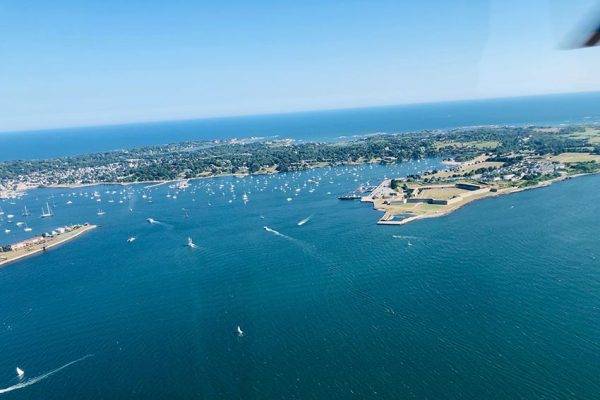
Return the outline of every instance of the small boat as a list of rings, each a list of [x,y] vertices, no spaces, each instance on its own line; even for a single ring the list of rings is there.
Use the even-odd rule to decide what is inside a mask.
[[[340,196],[337,198],[340,200],[356,200],[362,198],[358,195],[356,194],[352,194],[348,195]]]
[[[158,222],[152,218],[147,218],[147,222],[151,224],[155,224]]]
[[[100,216],[105,215],[105,212],[102,210],[98,210],[97,215]]]
[[[18,367],[16,367],[16,372],[19,378],[22,378],[24,375],[24,371]]]
[[[244,333],[240,326],[238,324],[237,328],[237,332],[239,337],[245,336],[244,335]]]
[[[65,203],[68,205],[70,205],[74,203],[70,200]]]
[[[31,232],[32,230],[32,228],[26,226],[24,229],[25,232]]]
[[[136,237],[130,237],[127,239],[127,243],[131,243],[136,240]]]
[[[11,232],[11,230],[10,229],[6,229],[3,231],[7,234]]]

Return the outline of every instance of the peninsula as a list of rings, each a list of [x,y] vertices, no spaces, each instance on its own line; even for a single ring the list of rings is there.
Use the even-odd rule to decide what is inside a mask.
[[[377,223],[383,225],[402,225],[419,219],[443,216],[477,200],[549,185],[555,182],[577,176],[598,172],[600,168],[600,154],[588,152],[592,145],[600,141],[600,132],[595,129],[587,129],[573,137],[582,137],[588,143],[561,153],[545,152],[541,153],[524,146],[514,149],[509,152],[498,151],[499,143],[471,142],[471,146],[480,147],[486,151],[467,161],[445,160],[449,168],[439,171],[427,171],[421,174],[384,180],[376,187],[360,198],[362,202],[372,203],[374,208],[384,213]],[[522,138],[526,143],[531,138]],[[574,153],[574,149],[584,150]]]
[[[74,225],[57,228],[50,232],[16,243],[4,246],[0,246],[0,267],[5,265],[45,251],[51,248],[67,242],[76,238],[88,231],[97,227],[96,225],[85,224],[81,225]]]
[[[0,162],[0,198],[20,196],[25,190],[38,187],[75,186],[106,183],[121,184],[182,180],[229,175],[266,174],[301,170],[326,166],[351,165],[362,163],[375,163],[388,164],[427,158],[444,158],[461,170],[433,171],[427,176],[407,177],[407,184],[447,183],[459,179],[476,180],[498,178],[511,183],[511,179],[503,179],[519,164],[523,173],[516,185],[530,185],[556,178],[560,171],[534,167],[538,166],[562,164],[568,174],[596,172],[600,165],[600,129],[595,123],[554,127],[518,126],[489,126],[389,134],[380,134],[349,140],[333,142],[298,142],[291,140],[272,140],[264,138],[237,140],[187,142],[44,160],[16,160]]]

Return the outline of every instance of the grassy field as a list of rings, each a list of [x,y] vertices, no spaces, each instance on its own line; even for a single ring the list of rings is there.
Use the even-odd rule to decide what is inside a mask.
[[[571,138],[580,139],[588,139],[588,142],[592,144],[600,143],[600,130],[589,127],[585,129],[585,132],[578,132],[571,135],[570,136]]]
[[[591,161],[595,161],[600,162],[600,155],[591,154],[587,153],[563,153],[556,156],[550,157],[550,160],[562,163],[571,163]]]
[[[459,167],[458,171],[440,171],[435,174],[431,175],[432,177],[437,178],[445,178],[450,177],[455,174],[462,175],[476,170],[480,168],[490,168],[488,167],[498,168],[502,167],[504,163],[502,162],[492,162],[485,161],[476,163],[463,165]]]
[[[429,214],[446,213],[454,210],[466,204],[479,199],[493,195],[493,192],[484,192],[463,199],[455,203],[447,205],[441,205],[422,203],[410,203],[395,205],[387,205],[379,207],[377,208],[384,209],[394,215],[403,214],[425,215]]]
[[[421,191],[417,197],[420,198],[449,199],[460,194],[467,192],[466,190],[455,188],[438,188],[434,189],[428,189]]]

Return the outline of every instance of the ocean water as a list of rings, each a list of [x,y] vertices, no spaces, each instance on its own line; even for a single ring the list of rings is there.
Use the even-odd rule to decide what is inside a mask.
[[[600,92],[557,95],[410,105],[271,115],[123,125],[30,132],[0,133],[0,160],[46,158],[184,141],[208,139],[243,138],[252,136],[290,138],[301,140],[333,140],[339,138],[383,132],[392,133],[430,129],[499,124],[543,124],[554,125],[577,122],[599,122]]]
[[[269,176],[196,180],[183,192],[164,185],[150,188],[109,186],[68,190],[37,189],[13,203],[2,201],[0,206],[18,222],[24,204],[34,213],[26,221],[36,234],[67,223],[92,222],[101,226],[78,239],[42,254],[0,269],[0,396],[9,399],[407,399],[595,399],[600,391],[600,176],[581,177],[543,188],[476,202],[447,216],[394,227],[374,224],[381,214],[358,202],[336,200],[336,196],[369,182],[439,166],[437,159],[394,166],[341,167]],[[11,242],[28,236],[4,220],[0,227],[1,242]],[[54,206],[55,216],[49,220],[37,217],[44,203]],[[14,371],[17,366],[26,371],[21,387]],[[89,198],[96,189],[103,202]],[[186,247],[188,236],[199,248]],[[95,214],[100,207],[107,213],[103,217]],[[8,225],[14,230],[9,234],[2,233]],[[148,224],[149,216],[160,222]]]

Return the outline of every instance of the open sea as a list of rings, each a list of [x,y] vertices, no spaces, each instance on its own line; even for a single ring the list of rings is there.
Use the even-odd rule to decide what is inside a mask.
[[[585,122],[600,122],[600,92],[587,93],[436,103],[340,110],[208,119],[64,129],[24,132],[0,132],[0,160],[19,159],[36,159],[114,150],[151,145],[197,140],[257,137],[274,137],[310,141],[326,141],[384,132],[389,133],[499,124],[506,125],[522,125],[531,124],[554,125]],[[0,122],[0,131],[4,130]]]
[[[1,200],[0,244],[12,243],[66,224],[89,222],[100,226],[72,241],[22,261],[0,268],[0,399],[16,399],[478,399],[600,399],[600,175],[580,177],[543,188],[478,201],[444,217],[423,220],[402,226],[376,226],[380,213],[359,202],[337,200],[337,196],[382,179],[441,167],[438,159],[387,166],[371,165],[318,169],[304,172],[239,178],[230,177],[196,180],[185,191],[164,185],[101,186],[72,189],[36,189],[17,200]],[[62,139],[63,147],[35,146],[32,158],[80,152],[84,141],[46,133],[49,143]],[[516,116],[506,122],[477,116],[446,125],[527,122]],[[350,134],[403,128],[377,119],[371,129],[359,126]],[[93,137],[88,152],[111,144],[98,133],[84,130]],[[555,116],[557,123],[566,121],[567,110],[542,111],[535,118]],[[141,134],[129,142],[117,138],[113,148],[140,145]],[[48,202],[55,216],[43,220],[39,215]],[[591,120],[600,115],[573,105]],[[24,222],[34,231],[27,233],[16,222]],[[26,205],[32,216],[20,216]],[[19,149],[6,158],[22,157]],[[445,125],[432,119],[430,127]],[[38,134],[24,134],[24,142]],[[190,237],[197,248],[186,246]],[[25,372],[17,378],[16,366]]]

